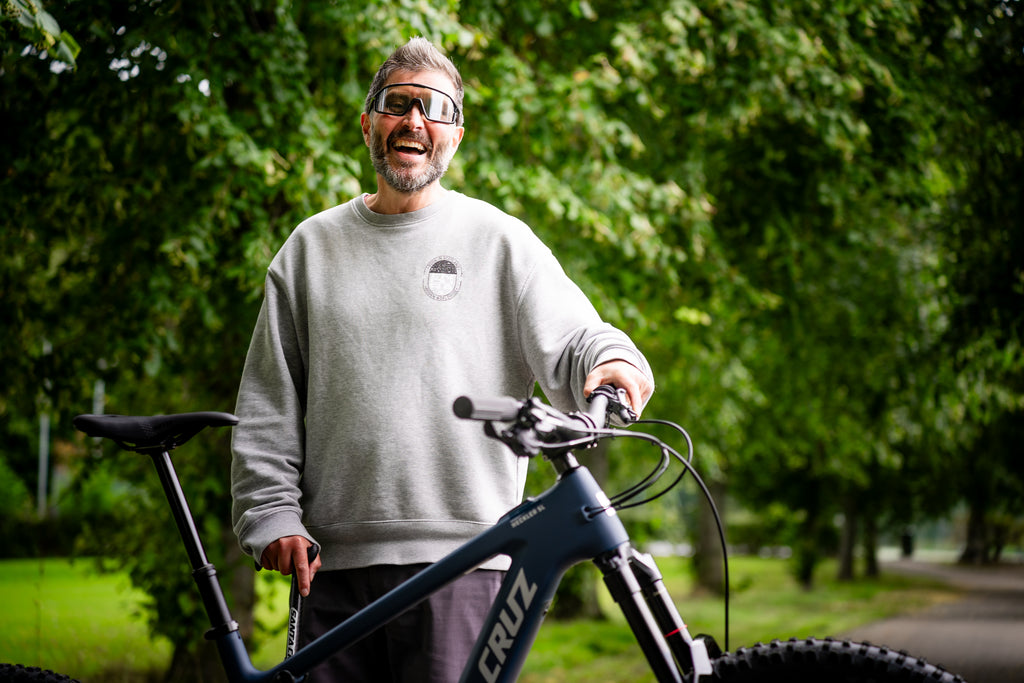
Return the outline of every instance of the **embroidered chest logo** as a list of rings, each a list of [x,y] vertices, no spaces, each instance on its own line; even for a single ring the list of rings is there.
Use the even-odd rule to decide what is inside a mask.
[[[425,269],[423,279],[423,288],[425,293],[432,298],[439,301],[446,301],[456,297],[461,287],[463,276],[463,271],[461,266],[454,258],[446,256],[439,256],[428,263]]]

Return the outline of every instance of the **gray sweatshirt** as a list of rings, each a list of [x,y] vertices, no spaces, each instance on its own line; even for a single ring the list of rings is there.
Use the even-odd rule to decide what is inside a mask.
[[[452,192],[421,211],[397,215],[373,214],[360,197],[307,219],[291,235],[269,266],[265,295],[246,360],[235,411],[241,421],[233,431],[232,491],[234,528],[244,550],[258,560],[266,546],[282,536],[301,535],[321,545],[324,569],[434,562],[488,527],[522,499],[526,465],[500,443],[485,436],[480,423],[456,419],[451,406],[458,395],[528,397],[537,381],[549,402],[565,411],[584,405],[582,390],[588,371],[604,361],[623,358],[651,375],[646,361],[625,334],[602,322],[592,305],[526,225],[483,202]],[[503,557],[484,566],[508,566]]]

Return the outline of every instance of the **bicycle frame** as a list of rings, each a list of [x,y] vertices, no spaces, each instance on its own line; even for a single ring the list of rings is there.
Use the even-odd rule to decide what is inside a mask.
[[[194,577],[212,626],[206,637],[215,641],[230,682],[237,683],[277,683],[300,680],[313,667],[422,601],[433,592],[499,554],[511,556],[512,563],[460,679],[462,683],[506,683],[517,679],[563,574],[572,565],[591,558],[600,569],[613,596],[620,605],[659,681],[682,681],[672,654],[686,670],[696,661],[699,674],[709,667],[703,641],[691,639],[660,583],[660,575],[636,568],[638,555],[630,545],[628,534],[593,476],[567,452],[552,459],[560,478],[544,493],[513,508],[492,527],[299,650],[272,669],[263,672],[254,667],[234,621],[230,616],[215,570],[206,557],[168,452],[151,453],[192,565]]]
[[[563,574],[572,565],[591,558],[626,618],[658,681],[697,683],[702,676],[725,672],[728,680],[929,680],[962,683],[964,679],[909,654],[867,644],[816,638],[777,640],[724,654],[709,637],[691,638],[664,586],[653,558],[634,550],[614,508],[639,505],[631,501],[661,475],[663,468],[611,502],[586,468],[580,466],[569,449],[596,444],[598,439],[622,434],[598,428],[595,418],[616,414],[626,423],[633,421],[612,387],[598,387],[592,394],[588,413],[561,414],[532,399],[456,400],[453,409],[458,417],[484,421],[487,435],[498,438],[521,457],[545,454],[559,476],[556,483],[542,495],[528,500],[506,513],[495,525],[296,652],[268,671],[255,669],[230,612],[212,564],[208,561],[169,453],[205,428],[236,425],[239,418],[226,413],[202,412],[146,417],[79,415],[74,426],[92,437],[110,438],[122,448],[151,456],[193,569],[192,573],[212,627],[205,636],[215,642],[231,683],[296,683],[317,665],[403,613],[439,589],[498,555],[509,555],[512,563],[461,674],[460,683],[507,683],[518,677]],[[34,683],[67,678],[34,667],[0,664],[0,678]],[[685,468],[708,491],[684,458],[675,453]],[[510,423],[507,428],[496,429],[494,421]],[[666,457],[670,447],[656,439]],[[709,656],[709,646],[715,653],[714,667]]]

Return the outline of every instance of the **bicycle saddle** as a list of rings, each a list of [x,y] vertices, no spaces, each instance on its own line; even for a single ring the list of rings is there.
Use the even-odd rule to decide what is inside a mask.
[[[150,416],[95,415],[88,414],[76,416],[73,420],[75,428],[92,437],[111,439],[124,449],[139,452],[171,450],[181,445],[207,427],[234,426],[240,420],[232,414],[220,412],[192,412],[179,414]]]

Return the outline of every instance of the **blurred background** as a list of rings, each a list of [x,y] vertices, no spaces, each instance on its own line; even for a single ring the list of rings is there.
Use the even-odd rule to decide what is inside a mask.
[[[843,582],[875,577],[884,557],[927,552],[972,565],[1021,560],[1024,523],[1024,8],[1019,0],[571,1],[123,0],[3,1],[0,61],[0,326],[0,573],[39,584],[48,558],[91,561],[139,593],[131,608],[168,651],[160,666],[174,680],[213,680],[190,578],[148,462],[76,434],[70,418],[88,412],[138,414],[232,409],[268,263],[299,220],[376,187],[358,123],[371,77],[390,51],[414,35],[427,36],[450,55],[465,79],[466,135],[444,185],[494,204],[531,224],[607,319],[626,330],[651,359],[659,385],[646,416],[675,420],[691,431],[698,468],[724,511],[733,552],[777,558],[795,586],[812,591],[822,565]],[[228,432],[196,438],[177,460],[186,491],[247,635],[261,626],[251,615],[259,584],[229,529]],[[667,555],[682,556],[698,587],[721,590],[721,556],[709,511],[694,487],[683,487],[626,518],[637,537]],[[594,461],[611,488],[627,486],[650,468],[643,448],[617,445]],[[565,588],[582,610],[588,602],[586,576]],[[47,641],[37,600],[34,643]]]

